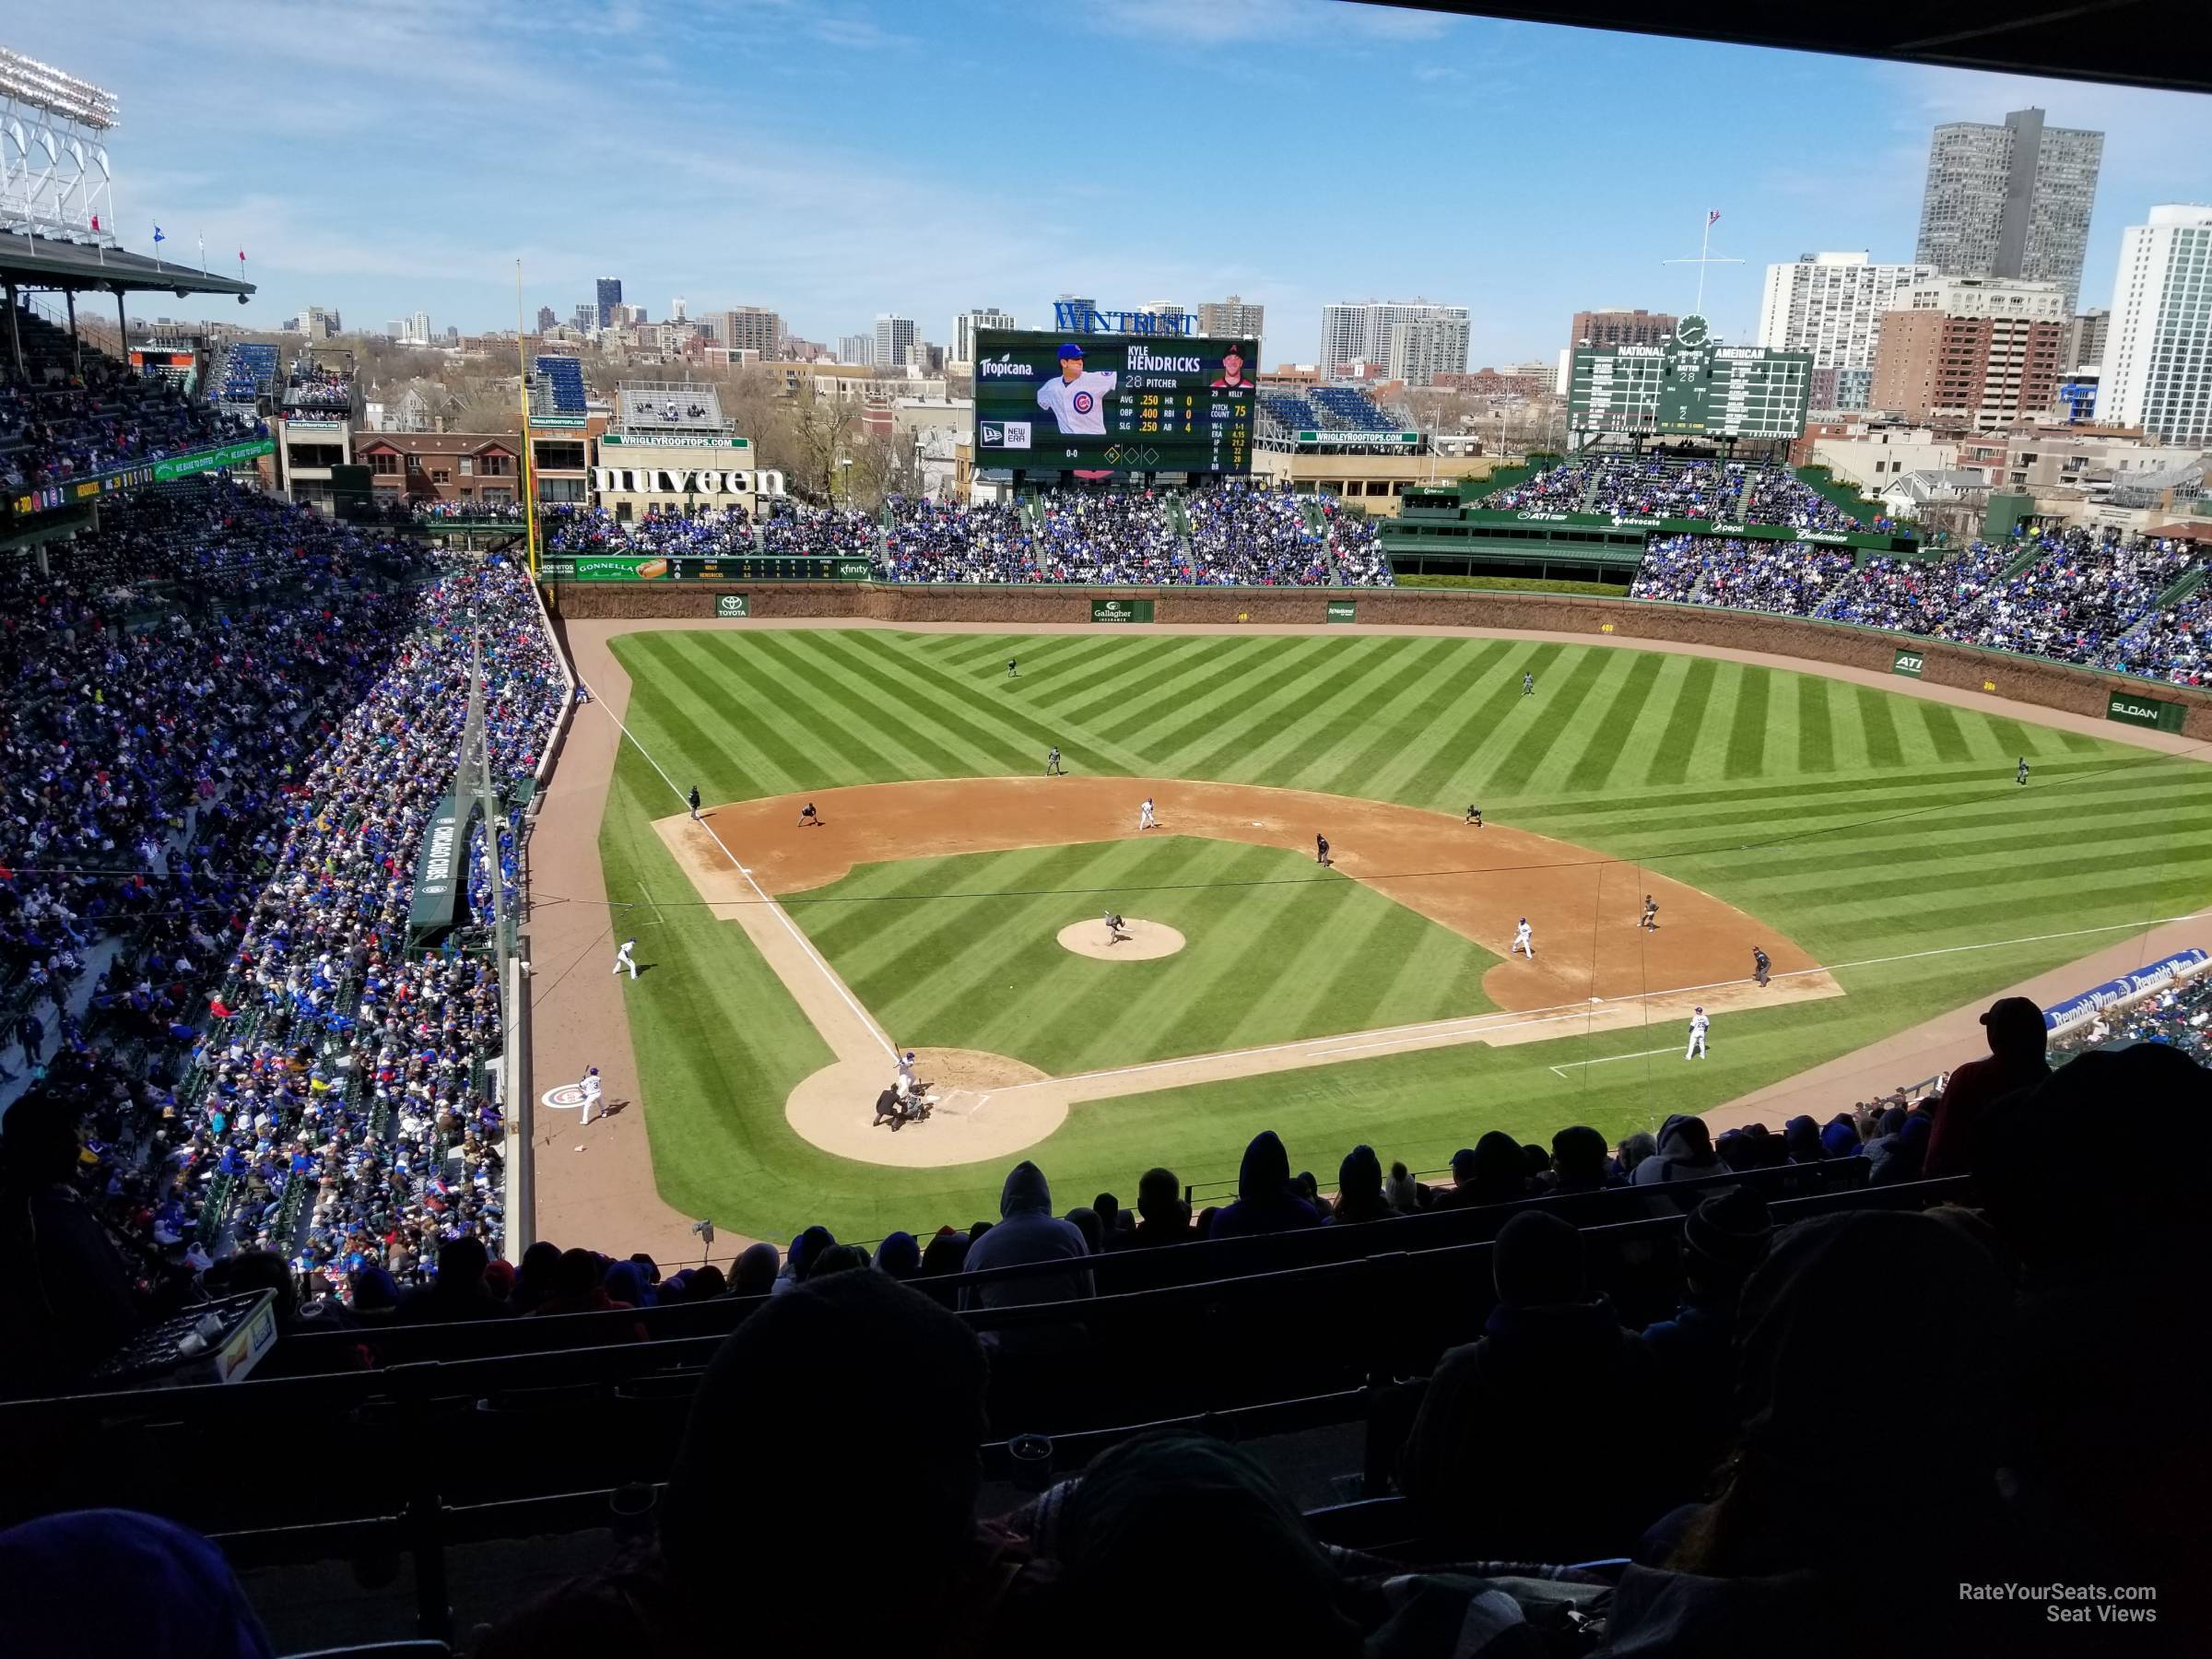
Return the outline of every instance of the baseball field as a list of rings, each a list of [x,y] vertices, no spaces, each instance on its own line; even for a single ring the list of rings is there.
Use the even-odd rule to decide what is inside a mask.
[[[852,1239],[991,1215],[1013,1157],[1035,1157],[1067,1206],[1165,1163],[1190,1182],[1230,1182],[1248,1136],[1269,1126],[1326,1182],[1353,1142],[1430,1170],[1490,1128],[1530,1140],[1579,1122],[1614,1135],[1735,1098],[2212,900],[2212,767],[2021,719],[1754,664],[1604,646],[1411,635],[986,634],[741,627],[628,633],[611,642],[632,688],[598,841],[614,937],[636,935],[644,977],[622,983],[656,1187],[675,1209],[773,1240],[818,1221]],[[947,1095],[935,1118],[895,1131],[871,1121],[894,1046],[918,1049]],[[1178,940],[1121,958],[1102,943],[1108,911]],[[1682,1059],[1683,1024],[1693,1003],[1713,1013],[1709,1059]],[[1772,984],[1749,982],[1755,944],[1772,959]],[[1644,895],[1660,902],[1657,930],[1637,925]],[[1511,951],[1525,915],[1536,959]],[[1056,746],[1067,776],[1042,775]]]

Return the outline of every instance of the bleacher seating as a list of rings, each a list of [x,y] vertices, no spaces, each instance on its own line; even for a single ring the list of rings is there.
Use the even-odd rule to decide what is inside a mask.
[[[277,347],[273,344],[238,340],[229,347],[219,376],[216,382],[218,401],[252,405],[258,396],[271,394],[282,370]]]
[[[695,382],[665,384],[625,384],[618,388],[618,421],[624,429],[683,432],[719,432],[726,429],[717,392],[712,385]]]
[[[541,355],[534,359],[534,370],[538,378],[536,405],[540,413],[564,417],[583,417],[587,412],[587,391],[579,360],[567,355]]]
[[[1278,386],[1264,389],[1259,397],[1264,424],[1269,419],[1282,429],[1270,436],[1293,436],[1300,430],[1315,430],[1333,435],[1365,432],[1395,433],[1405,429],[1403,421],[1382,408],[1368,393],[1354,387],[1324,386],[1291,389]]]

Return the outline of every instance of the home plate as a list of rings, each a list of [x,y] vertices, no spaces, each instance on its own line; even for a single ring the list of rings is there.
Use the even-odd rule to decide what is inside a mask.
[[[957,1118],[972,1119],[979,1112],[989,1095],[971,1089],[957,1087],[933,1099],[933,1112]]]

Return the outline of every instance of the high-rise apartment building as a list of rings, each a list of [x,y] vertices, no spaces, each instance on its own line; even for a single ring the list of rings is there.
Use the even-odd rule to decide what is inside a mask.
[[[1265,306],[1261,303],[1246,303],[1239,295],[1231,294],[1219,302],[1202,302],[1197,309],[1199,335],[1211,338],[1261,338],[1264,335]]]
[[[616,312],[622,302],[622,284],[619,278],[600,277],[595,282],[595,314],[597,326],[604,328],[613,326],[618,320]]]
[[[1771,349],[1811,352],[1816,371],[1837,370],[1835,400],[1828,406],[1841,410],[1865,407],[1884,314],[1902,303],[1900,291],[1936,275],[1928,265],[1875,265],[1865,253],[1821,253],[1803,254],[1796,262],[1769,265],[1757,344]]]
[[[687,320],[687,299],[681,295],[672,298],[669,321],[680,323]]]
[[[547,305],[540,305],[536,314],[536,325],[538,333],[543,334],[549,332],[557,326],[558,319],[552,308]]]
[[[1466,371],[1470,320],[1466,307],[1441,305],[1418,299],[1410,301],[1377,302],[1338,302],[1324,306],[1320,370],[1324,378],[1334,376],[1347,365],[1359,362],[1383,365],[1387,363],[1393,327],[1401,323],[1436,322],[1440,327],[1431,372],[1463,373]]]
[[[1983,430],[2003,429],[2025,417],[2040,415],[2053,405],[2060,381],[2066,324],[2056,318],[1970,310],[1963,312],[1924,307],[1892,311],[1884,320],[1870,392],[1871,407],[1919,422]]]
[[[1661,345],[1673,336],[1679,320],[1676,314],[1613,309],[1577,312],[1571,320],[1570,346]]]
[[[836,358],[839,363],[870,367],[874,362],[875,336],[871,334],[841,335]]]
[[[775,360],[784,332],[782,317],[771,309],[756,306],[738,306],[723,312],[715,324],[718,344],[730,350],[752,350],[759,354],[759,361]]]
[[[2151,207],[2147,224],[2129,226],[2124,233],[2097,404],[2099,420],[2142,427],[2147,436],[2166,444],[2212,443],[2212,205],[2169,205]]]
[[[994,308],[976,308],[956,314],[952,333],[952,345],[949,360],[961,365],[972,365],[976,359],[975,340],[976,331],[983,329],[1013,329],[1016,325],[1013,313]]]
[[[432,337],[429,314],[424,311],[418,311],[412,315],[410,326],[410,337],[415,343],[429,344]]]
[[[2101,158],[2102,133],[2045,126],[2043,112],[2034,108],[2007,113],[2002,124],[1951,122],[1934,129],[1915,258],[1947,275],[2018,278],[2060,283],[2069,310],[2077,300]]]
[[[1390,328],[1382,358],[1385,378],[1414,387],[1430,387],[1440,373],[1457,375],[1465,373],[1465,338],[1464,332],[1455,332],[1451,323],[1436,317],[1394,323]],[[1449,357],[1456,340],[1460,355],[1455,362]]]
[[[2102,366],[2108,347],[2112,312],[2105,308],[2094,308],[2075,317],[2069,324],[2065,366],[2069,372],[2083,369]]]
[[[2062,285],[2050,282],[1942,276],[1916,283],[1898,293],[1897,309],[1941,312],[1955,317],[2001,317],[2065,324],[2068,307]]]
[[[889,313],[878,313],[875,320],[872,364],[878,368],[896,368],[907,365],[910,350],[917,336],[916,325],[913,320]]]

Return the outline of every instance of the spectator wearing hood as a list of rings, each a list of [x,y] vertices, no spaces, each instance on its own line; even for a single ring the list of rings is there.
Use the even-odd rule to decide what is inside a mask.
[[[55,1090],[34,1090],[18,1099],[0,1123],[0,1232],[10,1265],[6,1294],[7,1342],[0,1347],[0,1381],[31,1388],[75,1382],[119,1348],[139,1324],[139,1315],[125,1262],[73,1182],[81,1150],[76,1101]]]
[[[1665,1120],[1657,1137],[1654,1155],[1638,1164],[1630,1182],[1633,1186],[1655,1185],[1725,1173],[1728,1167],[1713,1149],[1708,1127],[1699,1116],[1676,1113]]]
[[[922,1250],[912,1234],[903,1231],[895,1231],[882,1239],[876,1253],[875,1265],[894,1279],[903,1282],[918,1276],[922,1265]]]
[[[1552,1169],[1547,1192],[1562,1195],[1599,1192],[1621,1184],[1607,1171],[1607,1148],[1604,1136],[1595,1129],[1576,1124],[1555,1133],[1551,1142]]]
[[[1453,1160],[1453,1186],[1436,1200],[1438,1208],[1467,1208],[1512,1203],[1528,1195],[1527,1164],[1521,1146],[1502,1131],[1492,1131],[1480,1137],[1472,1150],[1455,1154]]]
[[[1785,1121],[1783,1136],[1790,1163],[1808,1165],[1822,1161],[1825,1156],[1818,1123],[1809,1114],[1798,1114]]]
[[[730,1294],[738,1297],[751,1297],[772,1293],[781,1267],[781,1254],[772,1243],[761,1241],[748,1246],[739,1256],[733,1271]]]
[[[1079,1227],[1053,1214],[1049,1184],[1039,1167],[1026,1159],[1010,1171],[1002,1189],[1001,1219],[970,1247],[960,1271],[971,1274],[1019,1265],[1057,1261],[1082,1263],[1091,1253]],[[1071,1300],[1092,1293],[1088,1273],[1072,1267],[1070,1272],[1022,1277],[963,1288],[959,1300],[963,1310],[989,1309]]]
[[[1208,1237],[1218,1239],[1265,1235],[1322,1225],[1323,1218],[1315,1208],[1292,1192],[1287,1151],[1274,1131],[1262,1131],[1249,1143],[1240,1169],[1238,1198],[1215,1215]]]
[[[1933,1178],[1973,1171],[1987,1124],[2003,1096],[2035,1086],[2052,1074],[2046,1060],[2047,1028],[2041,1009],[2024,996],[1996,1000],[1980,1018],[1990,1051],[1988,1057],[1965,1063],[1951,1073],[1936,1108],[1935,1122],[1924,1161],[1925,1173]]]
[[[1365,1144],[1357,1146],[1341,1160],[1337,1192],[1330,1218],[1332,1224],[1344,1225],[1391,1218],[1395,1213],[1382,1194],[1382,1171],[1378,1156]]]
[[[0,1634],[0,1653],[29,1655],[134,1655],[135,1659],[269,1659],[275,1651],[222,1552],[208,1539],[170,1521],[123,1510],[91,1510],[50,1515],[0,1532],[0,1603],[8,1609]]]
[[[2022,1638],[2041,1626],[2041,1607],[1998,1607],[1962,1599],[1959,1583],[2018,1581],[2034,1569],[2006,1555],[1997,1479],[2013,1344],[2013,1290],[1984,1241],[1945,1215],[1860,1210],[1818,1217],[1785,1230],[1744,1286],[1737,1312],[1735,1430],[1711,1502],[1672,1513],[1646,1535],[1617,1589],[1608,1653],[1672,1659],[1717,1653],[1928,1654],[2021,1651]],[[1910,1403],[1884,1416],[1877,1453],[1864,1436],[1841,1430],[1877,1398]],[[1868,1540],[1911,1537],[1870,1570]]]
[[[1510,1218],[1491,1248],[1496,1300],[1477,1341],[1447,1351],[1436,1367],[1398,1464],[1398,1485],[1417,1505],[1430,1532],[1492,1559],[1572,1560],[1620,1551],[1648,1522],[1665,1482],[1653,1458],[1623,1458],[1603,1429],[1622,1401],[1649,1399],[1656,1375],[1651,1356],[1635,1334],[1622,1328],[1607,1302],[1586,1296],[1579,1232],[1555,1216],[1531,1209]]]

